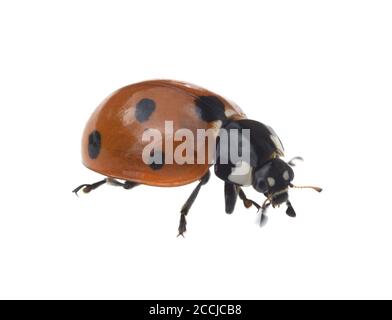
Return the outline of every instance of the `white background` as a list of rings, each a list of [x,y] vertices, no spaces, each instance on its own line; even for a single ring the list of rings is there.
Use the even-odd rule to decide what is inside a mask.
[[[156,298],[176,299],[203,298],[263,299],[284,298],[392,298],[392,245],[390,109],[392,105],[392,5],[387,1],[167,1],[7,1],[0,4],[1,199],[0,204],[0,298],[117,298],[121,299]],[[187,81],[206,87],[237,102],[251,118],[271,125],[283,141],[288,157],[302,155],[306,160],[296,168],[296,184],[320,184],[325,192],[292,190],[291,199],[299,217],[287,218],[283,208],[269,211],[269,224],[261,230],[255,223],[255,209],[245,209],[239,202],[232,217],[224,213],[223,183],[214,176],[201,192],[189,215],[186,239],[176,238],[180,208],[194,187],[170,188],[139,187],[131,191],[105,186],[78,199],[71,191],[78,184],[98,181],[102,177],[81,165],[80,141],[83,128],[90,114],[107,95],[121,86],[152,78],[169,78]],[[262,202],[264,198],[253,190],[247,190],[253,199]]]

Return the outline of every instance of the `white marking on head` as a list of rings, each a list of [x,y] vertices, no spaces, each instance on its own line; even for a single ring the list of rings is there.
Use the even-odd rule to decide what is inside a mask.
[[[289,174],[288,170],[287,170],[285,171],[284,171],[283,175],[283,179],[287,181],[288,181],[290,177]]]
[[[268,177],[267,180],[268,185],[271,187],[273,187],[275,184],[275,179],[272,177]]]
[[[250,186],[252,183],[252,172],[253,168],[247,162],[241,160],[241,161],[237,162],[235,167],[233,168],[231,173],[228,177],[228,180],[234,183],[244,186]]]

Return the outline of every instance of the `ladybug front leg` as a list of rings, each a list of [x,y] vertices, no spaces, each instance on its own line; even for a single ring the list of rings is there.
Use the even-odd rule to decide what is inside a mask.
[[[243,190],[239,187],[239,196],[243,202],[245,207],[248,208],[252,206],[252,205],[256,207],[258,209],[258,213],[260,212],[260,221],[259,223],[261,227],[267,223],[267,216],[265,215],[266,211],[270,204],[268,201],[264,202],[263,206],[261,206],[257,203],[254,201],[247,198]],[[290,207],[288,203],[288,206],[292,209],[291,205],[290,203]],[[289,212],[289,208],[288,211],[286,212]]]
[[[186,224],[187,224],[186,220],[186,216],[188,213],[198,194],[202,186],[208,182],[210,177],[210,171],[208,171],[202,178],[185,203],[182,208],[181,211],[180,221],[178,231],[178,236],[185,236],[183,235],[186,231]]]
[[[246,208],[250,208],[253,204],[258,210],[262,207],[259,204],[252,200],[247,198],[244,192],[241,187],[238,187],[239,191],[239,196],[242,201],[243,201],[244,205]]]

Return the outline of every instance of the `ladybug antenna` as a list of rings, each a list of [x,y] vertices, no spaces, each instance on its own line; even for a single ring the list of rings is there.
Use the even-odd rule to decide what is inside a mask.
[[[292,188],[305,189],[312,189],[318,192],[321,192],[322,190],[322,188],[314,186],[296,186],[292,184],[290,184],[291,189]]]
[[[288,165],[292,166],[293,167],[297,165],[295,164],[299,161],[302,161],[303,163],[304,159],[302,157],[298,156],[293,158],[289,161],[288,160]]]

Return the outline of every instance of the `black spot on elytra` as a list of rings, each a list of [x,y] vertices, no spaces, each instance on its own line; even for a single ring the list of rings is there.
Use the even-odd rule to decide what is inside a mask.
[[[88,153],[90,158],[92,159],[96,159],[98,156],[100,152],[101,144],[101,135],[99,131],[95,130],[89,135],[88,142]]]
[[[203,121],[210,122],[218,120],[222,120],[222,121],[226,119],[224,104],[218,97],[214,96],[200,96],[194,100],[197,108],[197,111],[200,117]]]
[[[146,98],[139,101],[136,106],[135,116],[138,121],[141,122],[147,121],[156,108],[155,102],[151,99]]]
[[[165,161],[165,157],[164,153],[160,151],[156,151],[152,150],[152,151],[150,154],[150,158],[152,162],[149,164],[150,168],[154,170],[158,170],[162,168],[164,165]]]

